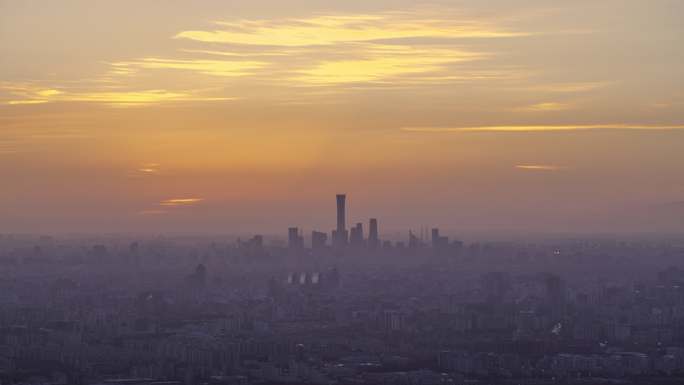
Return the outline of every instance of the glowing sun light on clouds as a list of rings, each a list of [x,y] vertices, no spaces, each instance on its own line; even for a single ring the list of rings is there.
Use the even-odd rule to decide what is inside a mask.
[[[497,38],[526,36],[530,33],[515,31],[510,31],[482,22],[461,19],[456,23],[442,15],[392,12],[372,15],[329,15],[300,19],[278,20],[245,20],[221,22],[215,23],[220,29],[208,30],[189,30],[178,33],[174,38],[214,43],[290,47],[296,47],[322,45],[331,45],[352,42],[366,42],[391,39],[414,38]]]
[[[159,205],[164,206],[189,206],[194,205],[204,200],[201,198],[172,198],[170,199],[162,200],[159,204]]]

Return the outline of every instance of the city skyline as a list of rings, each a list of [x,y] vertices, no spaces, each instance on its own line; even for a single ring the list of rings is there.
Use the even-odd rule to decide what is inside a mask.
[[[397,246],[401,248],[407,247],[412,248],[430,246],[434,249],[443,249],[449,247],[449,237],[441,235],[438,227],[430,227],[430,236],[426,226],[419,226],[419,236],[414,235],[412,228],[406,229],[405,233],[406,239],[400,239],[394,234],[383,240],[379,228],[378,218],[368,217],[347,230],[346,222],[347,214],[346,210],[347,194],[336,194],[336,227],[328,233],[319,229],[312,229],[309,238],[299,226],[287,227],[287,247],[293,252],[301,252],[306,246],[310,246],[311,250],[316,252],[329,247],[334,250],[342,253],[346,250],[352,253],[362,251],[377,251],[382,247],[386,249]],[[365,220],[368,224],[367,237],[363,226]],[[461,242],[457,240],[455,245],[457,249],[461,246]],[[260,233],[259,238],[264,236]],[[328,239],[332,240],[329,244]]]

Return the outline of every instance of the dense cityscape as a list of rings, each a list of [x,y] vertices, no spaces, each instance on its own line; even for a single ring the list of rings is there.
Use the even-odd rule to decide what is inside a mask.
[[[337,195],[337,223],[332,233],[314,231],[306,238],[296,226],[288,229],[286,238],[255,235],[246,240],[195,236],[36,236],[16,234],[0,234],[0,384],[159,384],[342,384],[679,384],[684,382],[684,239],[675,237],[561,237],[523,241],[483,241],[452,240],[436,229],[408,232],[408,239],[383,239],[379,219],[368,219],[368,232],[361,222],[347,228],[346,195]]]

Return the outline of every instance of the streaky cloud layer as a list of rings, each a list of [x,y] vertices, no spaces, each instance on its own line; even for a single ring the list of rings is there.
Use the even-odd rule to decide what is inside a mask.
[[[484,126],[452,127],[430,126],[401,127],[401,131],[407,132],[438,133],[479,132],[550,132],[575,131],[612,130],[679,130],[684,129],[684,125],[663,125],[641,124],[579,124],[577,125],[518,125],[496,126]]]
[[[208,30],[191,30],[179,32],[174,38],[213,43],[290,47],[337,44],[351,42],[367,42],[392,39],[421,38],[500,38],[528,36],[528,32],[509,31],[497,26],[473,20],[466,20],[462,18],[455,22],[443,16],[437,18],[431,14],[422,16],[410,13],[391,12],[372,15],[329,15],[300,19],[274,20],[246,20],[219,22],[215,24],[224,29]]]
[[[194,205],[204,200],[201,198],[170,198],[172,199],[167,199],[160,202],[159,204],[162,206],[183,206]]]
[[[153,58],[144,58],[140,60],[127,62],[119,62],[111,64],[117,69],[126,68],[160,69],[181,70],[186,70],[208,75],[231,77],[246,76],[252,74],[254,70],[265,67],[268,63],[260,61],[239,61],[217,60],[202,60],[198,59],[190,60],[175,59]]]
[[[554,165],[536,164],[523,164],[519,165],[516,165],[515,168],[523,170],[542,171],[555,171],[563,169],[564,167]]]

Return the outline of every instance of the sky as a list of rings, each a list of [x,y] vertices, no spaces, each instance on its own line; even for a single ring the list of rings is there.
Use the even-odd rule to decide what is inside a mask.
[[[454,235],[476,232],[684,232],[684,2],[677,0],[582,0],[568,1],[514,0],[391,1],[255,0],[244,2],[201,0],[94,1],[90,0],[0,0],[0,232],[62,233],[67,232],[139,232],[284,233],[287,226],[324,230],[334,228],[334,193],[347,193],[350,223],[378,217],[382,232],[404,232],[424,226],[437,226]]]

